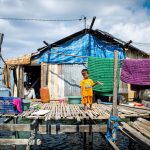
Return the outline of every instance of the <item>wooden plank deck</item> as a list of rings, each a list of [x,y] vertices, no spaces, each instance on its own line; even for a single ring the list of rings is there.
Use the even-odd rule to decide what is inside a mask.
[[[85,118],[87,119],[89,118],[93,120],[106,120],[109,118],[111,110],[112,110],[112,105],[98,104],[94,103],[93,105],[93,109],[91,110],[84,111],[84,108],[82,104],[72,104],[53,102],[49,103],[33,102],[31,103],[31,107],[29,110],[25,111],[22,113],[17,115],[13,114],[0,114],[0,117],[5,117],[14,118],[19,117],[23,118],[36,119],[41,119],[46,121],[49,120],[69,119],[75,119],[78,121],[79,121]],[[150,108],[146,107],[136,107],[124,105],[119,105],[118,108],[118,116],[121,118],[143,117],[149,118],[150,116]],[[43,110],[49,110],[49,112],[47,114],[43,115],[33,115],[33,113],[39,111],[36,109],[37,107]]]
[[[132,122],[124,123],[126,122],[121,122],[119,127],[121,131],[125,134],[130,138],[136,142],[141,143],[146,146],[150,148],[150,121],[147,120],[142,118],[138,118],[136,121]]]
[[[108,119],[110,115],[110,113],[112,109],[112,105],[98,104],[93,104],[93,109],[91,110],[84,111],[84,108],[82,104],[75,104],[57,103],[56,102],[48,103],[34,102],[30,105],[32,106],[30,110],[24,111],[22,114],[18,115],[19,117],[33,119],[42,119],[46,121],[48,120],[71,119],[75,119],[79,121],[85,118],[90,118],[93,120],[97,120],[97,119],[101,120],[104,119]],[[150,115],[150,109],[149,109],[145,107],[140,108],[134,107],[118,106],[118,114],[120,118],[133,117],[147,117],[145,116],[149,117]],[[37,107],[43,110],[49,110],[49,112],[47,114],[43,115],[33,115],[34,112],[39,111],[35,109],[32,107]]]

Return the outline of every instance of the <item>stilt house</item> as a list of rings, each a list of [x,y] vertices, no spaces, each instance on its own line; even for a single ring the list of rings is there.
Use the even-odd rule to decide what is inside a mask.
[[[23,89],[25,81],[30,82],[32,86],[35,90],[37,98],[40,98],[39,89],[42,87],[48,87],[51,99],[57,99],[61,97],[74,96],[80,95],[80,89],[79,84],[82,78],[81,74],[81,70],[87,67],[87,62],[88,56],[103,58],[114,58],[114,50],[117,50],[119,53],[119,59],[132,58],[149,58],[149,55],[135,47],[130,44],[118,39],[107,33],[100,30],[84,29],[82,30],[51,44],[46,43],[46,46],[40,48],[34,53],[20,57],[15,59],[11,59],[7,61],[7,66],[4,70],[4,80],[5,86],[10,88],[13,84],[13,92],[15,96],[23,97]],[[119,92],[126,93],[129,91],[125,83],[120,82],[120,88]]]

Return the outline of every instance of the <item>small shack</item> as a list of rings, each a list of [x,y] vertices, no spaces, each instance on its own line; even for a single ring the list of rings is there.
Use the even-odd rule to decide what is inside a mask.
[[[82,30],[51,44],[44,42],[47,45],[41,48],[40,48],[34,53],[27,55],[14,59],[7,60],[7,66],[5,66],[4,71],[3,77],[4,85],[9,88],[13,87],[13,92],[14,96],[23,97],[23,92],[24,82],[30,82],[36,93],[36,97],[40,99],[39,89],[42,87],[48,87],[51,99],[57,99],[63,97],[73,96],[76,95],[76,96],[80,95],[80,90],[79,83],[82,78],[81,74],[81,70],[87,67],[87,60],[89,56],[101,58],[114,58],[114,50],[117,50],[119,53],[119,59],[132,58],[149,58],[150,56],[146,53],[133,46],[130,44],[118,39],[106,32],[100,30],[86,29]],[[124,93],[128,93],[130,89],[124,82],[120,82],[120,88],[119,92]]]

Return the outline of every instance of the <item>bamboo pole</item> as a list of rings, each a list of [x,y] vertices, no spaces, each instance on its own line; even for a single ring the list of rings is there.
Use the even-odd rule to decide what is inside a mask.
[[[118,69],[118,51],[114,51],[114,76],[113,91],[113,98],[112,113],[113,116],[118,116],[117,105],[117,83]],[[112,136],[115,140],[117,136],[115,131],[112,135]],[[114,125],[114,122],[113,123]]]
[[[113,107],[112,112],[113,116],[117,116],[117,83],[118,69],[118,51],[115,51],[114,54],[114,76],[113,91]]]

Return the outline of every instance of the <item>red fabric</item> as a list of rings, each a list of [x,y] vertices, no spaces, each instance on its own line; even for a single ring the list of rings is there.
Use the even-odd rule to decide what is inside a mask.
[[[135,102],[134,106],[144,106],[144,104],[136,103]]]

